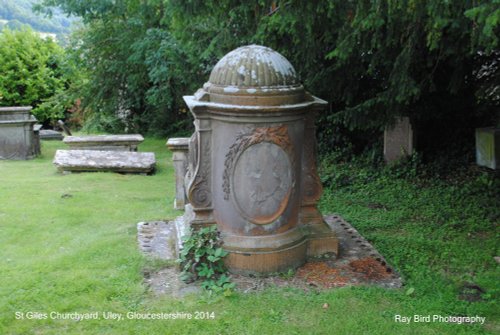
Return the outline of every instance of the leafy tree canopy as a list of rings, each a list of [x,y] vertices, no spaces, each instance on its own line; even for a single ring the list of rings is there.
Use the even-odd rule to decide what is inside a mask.
[[[64,65],[64,56],[63,49],[50,39],[45,40],[29,29],[24,28],[20,31],[11,31],[5,28],[0,34],[0,106],[12,106],[29,105],[34,107],[33,112],[40,122],[63,117],[64,109],[52,109],[50,100],[57,92],[61,92],[65,87],[66,79],[63,73]]]
[[[256,43],[269,46],[280,52],[294,64],[308,89],[331,103],[330,111],[323,115],[320,124],[322,143],[327,146],[338,145],[338,134],[350,129],[377,131],[394,121],[396,115],[409,115],[418,123],[457,120],[470,127],[485,121],[491,113],[483,115],[473,92],[497,92],[498,81],[490,79],[482,91],[474,73],[497,54],[500,13],[500,0],[435,1],[431,0],[315,1],[277,1],[265,0],[247,1],[225,0],[134,0],[112,1],[43,0],[44,6],[58,6],[68,14],[81,16],[87,24],[78,50],[91,74],[87,98],[97,124],[103,124],[107,120],[118,120],[112,116],[121,115],[115,126],[144,129],[172,129],[171,125],[184,119],[182,95],[191,93],[206,80],[212,67],[222,55],[243,44]],[[493,108],[498,108],[498,100],[491,99]]]

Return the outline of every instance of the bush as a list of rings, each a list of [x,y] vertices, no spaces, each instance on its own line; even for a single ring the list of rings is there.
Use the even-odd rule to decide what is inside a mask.
[[[230,283],[223,263],[223,259],[228,253],[222,249],[218,231],[215,225],[195,230],[192,227],[189,235],[183,238],[183,247],[180,253],[180,257],[179,261],[182,267],[182,273],[181,278],[188,283],[199,279],[203,279],[202,287],[213,292],[222,292],[226,295],[230,294],[234,284]]]
[[[33,113],[40,122],[55,120],[64,116],[64,108],[54,108],[54,104],[50,102],[51,97],[63,91],[65,86],[65,79],[61,65],[63,61],[63,49],[50,39],[45,40],[29,29],[24,28],[18,32],[5,29],[0,33],[0,106],[23,106],[28,105],[33,106]]]

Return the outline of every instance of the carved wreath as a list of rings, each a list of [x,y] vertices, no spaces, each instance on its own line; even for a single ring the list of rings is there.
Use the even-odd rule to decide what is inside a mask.
[[[230,176],[233,169],[235,161],[238,156],[238,154],[242,152],[250,146],[262,142],[268,142],[273,143],[279,146],[288,154],[291,159],[292,167],[295,165],[294,162],[293,146],[290,140],[287,127],[284,125],[273,127],[262,127],[256,128],[250,133],[243,133],[238,135],[235,142],[231,146],[228,153],[226,154],[225,158],[222,189],[223,187],[224,199],[228,201],[231,190],[230,181]]]

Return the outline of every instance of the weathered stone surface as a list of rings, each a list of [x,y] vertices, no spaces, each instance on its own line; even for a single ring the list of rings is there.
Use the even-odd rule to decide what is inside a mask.
[[[137,223],[137,238],[139,249],[147,256],[173,262],[178,259],[180,239],[178,232],[179,224],[182,230],[182,217],[172,221],[167,222],[163,221],[141,222]],[[182,298],[187,295],[201,293],[201,286],[197,283],[186,284],[180,278],[180,271],[179,266],[171,266],[154,272],[144,271],[144,281],[152,289],[153,293],[160,295],[166,294],[178,298]]]
[[[53,140],[62,141],[64,137],[63,134],[57,131],[44,129],[41,129],[40,132],[40,139],[43,140]]]
[[[34,132],[34,126],[37,121],[35,117],[30,114],[31,107],[0,107],[0,159],[26,160],[34,158],[39,152],[37,145],[37,139]]]
[[[476,139],[476,163],[481,166],[487,167],[491,169],[500,169],[500,128],[489,127],[491,128],[478,128],[475,133]]]
[[[414,148],[414,134],[410,120],[408,117],[402,117],[398,119],[393,127],[385,129],[384,134],[384,158],[387,163],[390,163],[398,160],[402,158],[413,154]]]
[[[176,227],[173,222],[157,221],[151,222],[140,222],[137,224],[138,236],[138,244],[140,249],[146,254],[165,260],[170,260],[174,261],[177,259],[176,248]]]
[[[35,155],[37,156],[41,154],[40,134],[40,132],[42,125],[38,124],[35,124],[33,130],[33,146]]]
[[[337,258],[329,254],[312,259],[304,268],[311,265],[326,264],[325,268],[335,271],[336,275],[332,282],[328,282],[333,278],[320,278],[327,284],[326,288],[359,285],[375,285],[387,288],[400,288],[402,284],[402,279],[381,254],[350,224],[338,215],[325,215],[324,220],[339,239],[340,251]],[[184,217],[181,216],[170,222],[142,222],[137,225],[139,248],[145,255],[171,261],[177,258],[178,253],[182,246],[180,237],[186,234],[189,227]],[[168,267],[157,271],[144,273],[146,283],[154,293],[161,295],[165,294],[181,298],[187,294],[194,293],[199,293],[200,283],[185,284],[180,279],[180,271],[178,267]],[[231,281],[236,284],[236,290],[246,293],[259,291],[267,287],[279,286],[294,287],[305,290],[310,290],[315,281],[310,282],[308,276],[301,276],[302,268],[293,277],[287,278],[280,276],[258,276],[248,277],[235,274],[230,274]],[[379,272],[375,272],[371,265],[365,272],[353,271],[350,265],[366,261],[370,260],[377,265]],[[171,254],[175,244],[176,254]],[[314,290],[323,288],[315,285]]]
[[[126,173],[138,173],[149,174],[154,172],[156,161],[154,153],[150,152],[107,151],[85,150],[57,150],[53,162],[60,172],[81,172],[86,171],[90,172],[99,171],[108,171]]]
[[[30,120],[31,118],[31,113],[32,107],[30,106],[22,106],[20,107],[0,107],[0,121],[13,121]]]
[[[176,184],[176,196],[174,202],[174,208],[176,209],[183,210],[187,202],[186,192],[184,185],[184,179],[187,171],[188,155],[189,142],[189,138],[170,138],[167,142],[167,146],[173,153],[173,163],[175,172]]]
[[[81,136],[68,136],[64,138],[63,142],[69,146],[71,150],[99,150],[110,151],[114,150],[121,151],[137,151],[137,146],[144,141],[143,136],[138,134],[132,134],[130,135],[103,135]]]
[[[322,191],[316,167],[316,149],[314,121],[316,113],[323,110],[327,103],[307,93],[299,81],[293,67],[282,55],[266,47],[253,45],[239,48],[229,53],[220,60],[214,68],[207,83],[193,95],[184,98],[194,118],[195,132],[189,141],[189,162],[185,182],[188,201],[185,216],[191,226],[217,224],[226,248],[230,252],[225,262],[232,272],[250,273],[254,272],[263,273],[284,271],[302,265],[307,258],[326,253],[338,253],[338,241],[330,227],[325,223],[317,207]]]

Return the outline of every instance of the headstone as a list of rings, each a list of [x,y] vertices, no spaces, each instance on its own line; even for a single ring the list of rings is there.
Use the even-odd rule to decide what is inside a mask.
[[[60,172],[66,173],[77,172],[109,172],[129,173],[150,174],[154,172],[156,163],[155,154],[151,152],[108,151],[84,150],[57,150],[53,162]]]
[[[93,150],[116,151],[137,151],[138,145],[144,141],[144,136],[137,134],[125,135],[101,135],[79,136],[68,136],[64,138],[63,142],[69,146],[70,150]]]
[[[187,202],[186,194],[184,185],[184,181],[187,170],[188,150],[189,138],[170,138],[167,142],[167,146],[169,150],[173,152],[173,163],[175,172],[176,188],[176,194],[174,202],[174,208],[176,209],[183,210]]]
[[[500,169],[500,128],[488,127],[490,128],[480,128],[476,129],[475,138],[476,136],[476,161],[477,165],[487,167],[491,169]]]
[[[40,132],[40,139],[43,140],[50,140],[61,141],[65,138],[64,137],[60,132],[52,130],[46,129],[41,129]]]
[[[35,124],[34,127],[33,132],[34,130],[33,143],[34,151],[36,156],[40,155],[41,153],[40,134],[40,132],[42,125],[38,124]]]
[[[317,113],[322,111],[328,103],[307,93],[299,81],[293,66],[280,54],[266,47],[252,45],[239,48],[229,53],[220,60],[213,69],[208,82],[193,95],[184,98],[194,118],[195,132],[189,142],[189,160],[186,178],[186,191],[189,203],[186,207],[185,219],[193,227],[216,224],[221,234],[224,247],[229,253],[225,260],[230,271],[244,273],[268,273],[284,271],[301,265],[309,258],[328,253],[338,254],[338,240],[334,232],[325,222],[317,207],[322,191],[321,183],[317,173],[315,132],[314,121]]]
[[[397,119],[395,124],[391,127],[386,128],[384,132],[384,158],[387,164],[388,163],[394,162],[404,157],[412,155],[414,151],[414,134],[410,120],[408,117],[401,117]]]
[[[24,160],[31,159],[37,156],[39,152],[37,148],[37,142],[34,131],[34,126],[37,121],[35,117],[31,113],[32,107],[0,107],[0,159],[5,159]]]

